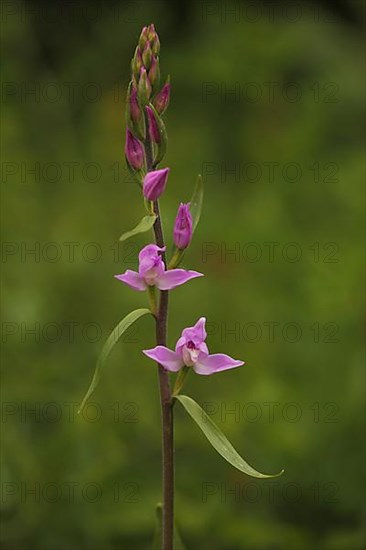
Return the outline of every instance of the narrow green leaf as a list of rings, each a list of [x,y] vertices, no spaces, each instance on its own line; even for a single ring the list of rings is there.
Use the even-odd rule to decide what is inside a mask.
[[[90,385],[85,395],[79,408],[78,413],[82,411],[86,403],[96,388],[99,382],[101,369],[102,369],[107,358],[115,345],[124,332],[138,319],[144,315],[151,314],[150,310],[146,308],[141,308],[130,313],[122,320],[119,323],[114,329],[108,338],[102,349],[101,353],[98,359],[95,371]]]
[[[192,216],[193,226],[193,232],[194,232],[198,224],[200,217],[202,209],[203,201],[203,192],[204,190],[202,176],[198,174],[197,180],[190,202],[190,211]]]
[[[181,538],[176,525],[175,523],[174,528],[174,549],[177,550],[186,550],[186,547]]]
[[[174,396],[183,406],[188,413],[199,426],[208,440],[218,453],[228,462],[236,468],[249,476],[261,479],[266,478],[279,477],[284,471],[283,469],[279,474],[271,475],[263,474],[257,471],[248,464],[237,452],[219,428],[200,406],[190,397],[183,395]]]
[[[154,224],[156,219],[156,216],[157,215],[154,214],[150,215],[144,216],[137,226],[133,229],[123,234],[122,235],[119,239],[119,241],[123,241],[135,235],[146,232],[153,227]]]
[[[155,523],[155,529],[153,541],[152,546],[152,550],[161,550],[162,546],[162,505],[163,504],[159,503],[156,505],[156,509],[155,514],[156,514]]]
[[[162,546],[162,515],[163,508],[161,503],[156,504],[156,517],[155,530],[153,542],[152,546],[152,550],[161,550]],[[186,548],[182,541],[175,525],[174,528],[174,550],[186,550]]]

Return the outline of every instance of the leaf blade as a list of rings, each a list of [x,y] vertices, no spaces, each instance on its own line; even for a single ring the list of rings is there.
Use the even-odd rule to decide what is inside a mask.
[[[192,228],[193,232],[194,232],[198,224],[201,215],[203,202],[203,196],[204,190],[202,176],[198,174],[197,180],[190,202],[190,210],[192,218]]]
[[[157,217],[155,214],[151,214],[143,217],[136,227],[131,230],[124,233],[123,233],[119,239],[120,243],[122,241],[128,240],[127,239],[138,234],[146,232],[153,227]]]
[[[163,536],[162,533],[163,511],[163,507],[161,503],[156,504],[156,517],[154,538],[153,539],[152,550],[161,550],[162,546],[162,540]],[[174,521],[174,550],[187,550],[180,536]]]
[[[115,345],[124,332],[137,320],[144,315],[152,313],[148,308],[141,308],[131,312],[123,318],[113,330],[105,343],[99,356],[93,377],[90,385],[82,401],[78,410],[78,414],[80,414],[85,406],[86,403],[95,390],[98,384],[100,378],[100,374],[106,360]]]
[[[277,474],[272,475],[268,474],[263,474],[257,471],[244,460],[234,448],[219,428],[201,407],[192,399],[185,395],[177,395],[175,397],[200,428],[215,450],[228,462],[240,471],[252,477],[263,479],[281,476],[284,470]]]
[[[155,529],[153,541],[152,546],[152,550],[161,550],[162,546],[162,505],[163,504],[159,503],[156,505],[155,516]]]

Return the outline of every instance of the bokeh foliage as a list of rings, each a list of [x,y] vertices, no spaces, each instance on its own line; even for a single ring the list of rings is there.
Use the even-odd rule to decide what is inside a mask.
[[[172,79],[172,99],[166,118],[170,142],[166,162],[172,168],[167,191],[162,201],[168,243],[178,202],[189,198],[199,171],[205,176],[205,203],[201,220],[185,264],[207,276],[176,290],[171,298],[169,341],[173,345],[182,328],[204,314],[211,325],[208,347],[248,361],[244,368],[208,378],[191,375],[186,392],[212,409],[215,420],[247,460],[264,472],[287,471],[274,485],[250,480],[226,464],[209,446],[190,419],[176,407],[177,522],[188,549],[358,549],[364,546],[363,453],[362,423],[364,391],[361,381],[362,271],[362,183],[364,147],[361,28],[321,10],[314,19],[315,2],[300,3],[303,15],[293,23],[278,12],[273,22],[264,14],[253,23],[245,15],[221,17],[224,2],[188,3],[180,7],[165,2],[101,3],[95,19],[77,7],[73,16],[25,12],[25,4],[13,3],[19,11],[3,19],[2,158],[7,167],[2,179],[3,243],[10,243],[3,257],[3,430],[2,465],[3,548],[79,549],[149,548],[153,533],[155,504],[160,498],[160,428],[156,373],[153,364],[141,355],[141,348],[154,345],[151,319],[142,319],[134,333],[113,352],[94,398],[102,417],[95,422],[77,417],[70,403],[78,403],[89,382],[97,356],[108,333],[129,310],[145,306],[145,297],[114,281],[113,275],[136,265],[136,251],[148,241],[144,235],[117,246],[119,234],[133,227],[144,213],[137,187],[128,179],[123,157],[124,131],[124,92],[129,76],[129,63],[141,26],[154,21],[162,42],[161,68]],[[243,94],[238,101],[223,92],[253,82],[263,97],[253,102]],[[301,337],[294,343],[282,331],[288,322],[301,326]],[[280,91],[295,82],[302,96],[294,102]],[[282,173],[289,162],[301,167],[301,177],[292,182],[293,172]],[[41,496],[46,484],[56,484],[63,494],[52,503],[53,489]],[[53,172],[42,173],[47,163],[55,163],[62,175],[52,183]],[[40,97],[22,94],[22,86],[39,86]],[[104,492],[93,504],[93,490],[82,492],[92,482]],[[49,261],[54,252],[46,244],[55,242],[62,253],[57,261]],[[295,251],[287,243],[296,243],[302,254],[298,261],[288,261]],[[273,181],[269,181],[267,163],[278,163]],[[267,82],[277,83],[273,102],[269,100]],[[89,162],[97,164],[102,174],[95,182]],[[40,499],[23,493],[38,484]],[[272,262],[269,258],[268,242],[277,242]],[[95,343],[92,322],[103,328]],[[63,94],[54,102],[50,82]],[[87,243],[96,243],[102,257],[93,262],[95,249]],[[23,171],[40,165],[40,177]],[[268,337],[270,322],[276,323],[273,341]],[[263,172],[257,181],[247,164]],[[66,243],[76,243],[73,262]],[[39,246],[39,258],[24,251]],[[69,338],[70,322],[75,322],[75,338]],[[239,163],[239,178],[228,170]],[[237,324],[239,337],[226,332]],[[75,499],[70,498],[70,483],[75,483]],[[224,253],[239,246],[239,256]],[[334,88],[336,101],[326,101]],[[25,331],[35,327],[40,338]],[[219,10],[207,15],[208,4]],[[212,95],[202,96],[209,83]],[[95,90],[103,90],[95,102]]]

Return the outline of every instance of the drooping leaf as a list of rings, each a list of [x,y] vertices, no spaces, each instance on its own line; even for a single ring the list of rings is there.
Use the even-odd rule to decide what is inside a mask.
[[[153,542],[152,546],[152,550],[161,550],[162,546],[162,504],[158,503],[156,506],[156,517],[155,530]],[[175,525],[174,526],[174,550],[186,550],[186,548],[182,541]]]
[[[121,236],[118,241],[123,241],[129,238],[138,234],[146,232],[153,227],[154,224],[156,219],[156,215],[155,214],[151,214],[151,215],[144,216],[142,219],[135,228],[121,235]]]
[[[121,320],[111,333],[103,347],[97,362],[96,368],[90,385],[83,399],[79,408],[78,413],[82,411],[86,403],[96,388],[99,382],[101,369],[102,369],[107,358],[115,345],[124,332],[137,320],[144,315],[152,313],[148,308],[141,308],[129,313],[125,318]]]
[[[283,474],[284,469],[276,475],[263,474],[259,472],[252,467],[241,457],[218,427],[206,413],[194,400],[187,396],[183,395],[178,395],[174,397],[182,404],[184,408],[197,424],[216,451],[228,462],[236,468],[249,476],[260,479],[277,477]]]
[[[198,174],[197,180],[190,202],[190,211],[192,216],[193,228],[193,232],[194,232],[198,224],[200,217],[202,209],[203,201],[203,190],[204,192],[202,176]]]

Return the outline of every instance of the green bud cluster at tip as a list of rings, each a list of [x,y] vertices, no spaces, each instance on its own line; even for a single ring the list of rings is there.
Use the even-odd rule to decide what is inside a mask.
[[[153,23],[148,27],[143,28],[131,63],[132,73],[132,79],[133,85],[137,88],[139,99],[142,105],[146,105],[149,101],[152,93],[157,91],[160,81],[159,58],[160,42]]]

